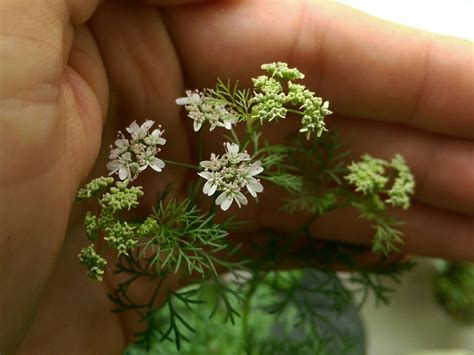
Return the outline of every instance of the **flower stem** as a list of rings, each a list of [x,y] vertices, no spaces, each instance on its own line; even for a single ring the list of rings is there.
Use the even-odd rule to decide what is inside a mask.
[[[291,109],[288,108],[287,111],[288,112],[301,115],[303,116],[305,114],[297,110]]]
[[[198,171],[203,170],[198,166],[194,165],[185,163],[177,162],[169,160],[164,160],[163,158],[163,161],[167,164],[178,166],[184,168],[185,168],[196,170]]]
[[[240,142],[238,136],[233,128],[231,130],[231,134],[235,144],[239,145],[240,147]]]

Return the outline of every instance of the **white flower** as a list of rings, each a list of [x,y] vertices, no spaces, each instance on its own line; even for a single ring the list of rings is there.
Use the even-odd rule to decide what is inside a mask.
[[[107,168],[111,171],[109,175],[115,174],[116,172],[119,176],[119,179],[122,180],[128,179],[132,179],[132,175],[128,165],[127,163],[119,159],[111,161],[107,164]]]
[[[161,136],[165,132],[159,129],[155,129],[152,133],[144,138],[145,143],[149,145],[162,145],[166,144],[166,139]]]
[[[220,206],[222,210],[226,211],[232,204],[234,199],[239,207],[248,203],[247,197],[240,191],[245,187],[251,196],[256,197],[258,193],[263,192],[263,186],[255,176],[259,174],[264,170],[260,161],[250,162],[251,158],[247,152],[240,152],[240,148],[237,144],[226,142],[224,145],[226,153],[221,156],[212,153],[210,160],[200,162],[200,166],[205,169],[197,175],[207,180],[203,187],[203,193],[211,197],[216,191],[220,192],[216,200],[216,205]]]
[[[151,120],[146,120],[140,127],[135,120],[130,124],[131,125],[125,129],[131,134],[132,139],[136,140],[139,139],[144,139],[148,134],[149,129],[152,127],[155,122]]]
[[[176,99],[176,104],[184,106],[187,112],[188,117],[193,120],[193,127],[194,131],[199,131],[204,123],[207,122],[210,127],[210,131],[214,130],[217,127],[222,127],[229,130],[232,129],[232,125],[236,124],[238,120],[237,116],[227,110],[226,103],[221,102],[211,97],[207,96],[202,92],[189,90],[185,92],[187,96]]]
[[[247,161],[251,159],[248,153],[246,152],[239,152],[240,148],[238,144],[232,143],[227,142],[223,144],[227,153],[226,158],[230,160],[235,163],[238,163],[242,161]]]
[[[125,138],[124,134],[119,131],[115,144],[115,148],[111,146],[109,158],[110,160],[106,167],[110,170],[110,175],[118,173],[119,179],[123,180],[127,179],[131,181],[137,178],[140,173],[149,167],[156,171],[161,172],[165,165],[164,161],[155,156],[162,150],[158,146],[166,144],[166,139],[162,137],[163,131],[160,126],[151,133],[149,131],[155,122],[151,120],[147,120],[140,127],[135,120],[125,130],[131,135],[130,139]]]
[[[239,191],[235,189],[229,189],[231,190],[226,190],[219,195],[216,200],[216,205],[220,206],[223,211],[227,211],[233,202],[235,200],[238,205],[239,209],[242,205],[247,205],[248,201],[244,194],[243,194]]]
[[[253,177],[261,173],[265,169],[261,165],[261,161],[257,161],[249,165],[247,169],[243,175],[243,179],[246,183],[246,187],[249,193],[254,197],[259,193],[263,191],[263,186],[258,179]]]
[[[186,93],[187,96],[176,99],[176,104],[183,106],[188,105],[201,105],[202,101],[203,94],[196,90],[196,91],[187,90]]]
[[[219,186],[220,176],[217,172],[210,172],[204,171],[197,174],[207,180],[203,188],[203,193],[209,196],[212,196],[216,191]]]

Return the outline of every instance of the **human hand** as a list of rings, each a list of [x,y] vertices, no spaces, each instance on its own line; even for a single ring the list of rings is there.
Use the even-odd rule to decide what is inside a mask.
[[[133,328],[131,321],[111,313],[106,294],[112,278],[101,284],[92,284],[78,265],[76,255],[84,238],[77,212],[69,218],[76,189],[89,173],[101,144],[102,122],[108,110],[108,120],[103,133],[104,148],[96,166],[103,166],[108,144],[113,142],[115,131],[134,120],[155,119],[166,127],[166,158],[183,161],[191,158],[186,126],[174,101],[187,88],[211,86],[216,77],[248,78],[256,73],[261,63],[277,60],[287,61],[307,74],[307,86],[330,101],[335,114],[331,121],[356,154],[368,152],[385,158],[399,152],[405,155],[417,178],[418,186],[415,206],[401,217],[408,222],[404,228],[407,252],[469,260],[474,254],[472,220],[474,203],[472,193],[473,173],[472,108],[469,104],[472,91],[471,45],[463,41],[438,37],[385,24],[337,5],[296,2],[261,2],[215,3],[161,8],[163,0],[151,5],[107,2],[96,11],[97,1],[69,1],[67,6],[61,1],[46,4],[17,1],[2,1],[1,7],[6,19],[1,25],[2,55],[1,151],[2,163],[0,184],[2,230],[0,242],[2,290],[11,290],[0,295],[0,312],[3,320],[0,345],[7,353],[15,348],[31,323],[30,319],[38,308],[38,313],[22,350],[31,354],[43,347],[52,353],[72,349],[78,353],[119,353]],[[370,227],[358,222],[350,210],[320,219],[314,226],[315,233],[322,238],[358,243],[369,243]],[[274,203],[263,194],[260,212],[254,204],[241,211],[247,217],[254,216],[252,227],[256,232],[261,227],[291,229],[290,221],[278,217]],[[161,188],[171,179],[177,187],[185,181],[181,170],[171,168],[145,182],[147,190]],[[276,132],[282,138],[294,127]],[[69,237],[63,239],[69,219]],[[347,223],[333,223],[343,218]]]

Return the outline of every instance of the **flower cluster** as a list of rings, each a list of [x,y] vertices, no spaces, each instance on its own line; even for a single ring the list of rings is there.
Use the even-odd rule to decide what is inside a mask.
[[[86,266],[88,270],[88,276],[99,281],[102,281],[102,277],[107,261],[98,254],[97,253],[93,245],[89,245],[88,247],[83,248],[78,256],[80,263]]]
[[[410,205],[410,199],[414,192],[415,183],[414,178],[402,156],[397,154],[390,162],[380,159],[374,158],[367,154],[363,156],[361,161],[352,163],[349,167],[350,174],[345,177],[348,182],[356,187],[356,191],[360,191],[365,195],[372,195],[385,194],[389,197],[385,198],[385,202],[395,207],[400,207],[407,209]],[[394,170],[393,183],[390,189],[386,187],[391,176],[385,171],[388,169]]]
[[[101,210],[100,215],[95,215],[91,212],[88,212],[85,217],[84,222],[87,238],[94,244],[98,241],[101,234],[105,235],[103,239],[106,241],[109,247],[121,254],[128,255],[128,251],[135,247],[142,233],[138,233],[135,225],[120,220],[116,215],[120,211],[133,209],[138,206],[138,198],[143,195],[142,186],[136,186],[128,187],[128,181],[123,182],[119,181],[114,186],[108,187],[113,183],[113,178],[107,178],[101,177],[93,180],[78,192],[78,198],[83,199],[88,198],[93,196],[97,197]],[[92,244],[87,247],[83,248],[79,255],[79,261],[88,268],[90,277],[100,280],[106,262],[95,250]],[[108,192],[102,191],[109,187]],[[103,195],[98,197],[99,193]]]
[[[275,119],[285,119],[288,110],[284,106],[287,102],[287,97],[283,91],[282,85],[276,79],[263,75],[259,76],[259,77],[252,79],[254,84],[255,91],[254,96],[251,100],[253,107],[254,117],[260,119],[261,123],[273,121]]]
[[[176,104],[184,106],[187,112],[188,117],[192,119],[194,131],[199,131],[203,124],[204,123],[208,123],[210,127],[210,131],[214,130],[217,127],[222,127],[230,130],[234,124],[236,124],[238,120],[237,116],[230,112],[227,107],[227,103],[218,100],[202,92],[189,90],[185,92],[187,96],[176,99]]]
[[[203,161],[199,164],[205,170],[197,174],[207,180],[203,188],[203,193],[211,197],[218,190],[220,193],[216,200],[216,204],[220,206],[223,211],[227,210],[235,200],[239,207],[248,203],[246,196],[240,190],[245,187],[250,194],[254,197],[259,193],[263,191],[263,187],[259,180],[255,176],[259,174],[264,170],[260,161],[251,162],[251,156],[246,152],[240,152],[240,147],[236,144],[227,142],[224,145],[226,153],[219,157],[213,153],[208,161]]]
[[[289,110],[286,106],[288,105],[297,106],[300,110],[290,110],[292,112],[302,115],[300,132],[305,133],[308,140],[313,132],[319,137],[326,130],[324,118],[332,113],[329,109],[329,101],[324,101],[313,92],[307,89],[304,85],[299,84],[295,84],[289,80],[303,79],[304,75],[295,68],[288,68],[287,63],[271,63],[262,65],[262,69],[272,76],[262,75],[253,79],[254,87],[254,97],[249,101],[254,105],[252,109],[254,118],[260,119],[261,123],[285,118]],[[288,94],[284,93],[281,80],[288,80]]]
[[[415,185],[415,181],[413,176],[410,171],[404,159],[401,155],[398,154],[392,159],[390,164],[392,168],[396,170],[397,175],[393,184],[391,188],[388,192],[389,198],[385,201],[393,206],[399,206],[405,209],[408,209],[410,205],[410,196],[412,196],[414,192]]]
[[[287,80],[303,79],[306,76],[296,68],[289,68],[287,63],[281,62],[275,62],[271,63],[264,64],[260,67],[274,77]]]
[[[385,175],[386,160],[374,158],[367,154],[362,156],[362,161],[354,162],[348,167],[350,174],[346,176],[346,180],[356,187],[356,191],[361,192],[365,195],[377,192],[384,188],[389,179]]]
[[[288,100],[294,105],[299,105],[303,116],[301,120],[302,127],[299,132],[306,133],[306,138],[309,139],[312,132],[316,132],[316,136],[320,137],[323,132],[327,131],[324,120],[326,116],[327,116],[333,113],[329,109],[329,101],[323,101],[322,98],[316,96],[315,93],[307,89],[304,85],[294,84],[292,82],[288,82],[289,93],[288,94]]]
[[[106,166],[110,171],[110,175],[117,174],[121,180],[127,179],[131,181],[137,178],[140,173],[149,167],[158,172],[161,172],[165,165],[163,161],[155,156],[162,150],[158,146],[166,144],[166,139],[162,137],[163,131],[160,125],[150,133],[149,131],[155,122],[151,120],[146,120],[140,127],[135,120],[125,129],[130,135],[130,139],[126,138],[120,130],[115,143],[115,149],[112,145],[109,157],[110,161]]]

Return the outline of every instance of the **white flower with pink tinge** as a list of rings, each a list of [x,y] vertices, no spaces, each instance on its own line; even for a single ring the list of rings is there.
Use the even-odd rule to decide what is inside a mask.
[[[204,170],[197,174],[206,180],[206,182],[203,187],[203,193],[210,196],[217,192],[221,192],[216,199],[216,205],[219,205],[223,211],[227,211],[235,200],[239,208],[248,203],[248,199],[241,190],[245,188],[252,197],[256,198],[258,193],[263,192],[263,186],[255,176],[259,174],[264,170],[260,161],[250,162],[252,157],[245,151],[241,153],[239,145],[232,143],[224,143],[226,153],[220,157],[212,153],[210,160],[200,162],[200,165]]]
[[[163,131],[160,125],[150,133],[149,131],[155,122],[151,120],[146,120],[141,126],[134,120],[125,130],[130,134],[130,139],[125,138],[125,135],[119,130],[115,143],[115,147],[111,146],[111,150],[109,156],[110,160],[106,167],[110,170],[109,175],[117,174],[120,180],[127,180],[131,181],[137,178],[140,173],[149,167],[160,173],[165,166],[164,161],[155,156],[162,150],[158,146],[166,144],[166,139],[162,137]]]
[[[176,105],[184,106],[187,112],[187,116],[193,120],[193,125],[194,131],[198,132],[206,121],[210,127],[210,131],[214,130],[217,127],[222,127],[229,130],[232,129],[232,125],[236,124],[239,119],[226,108],[226,104],[207,96],[203,92],[187,90],[185,98],[183,97],[176,99]]]

